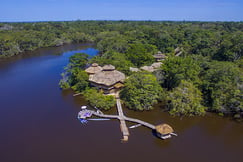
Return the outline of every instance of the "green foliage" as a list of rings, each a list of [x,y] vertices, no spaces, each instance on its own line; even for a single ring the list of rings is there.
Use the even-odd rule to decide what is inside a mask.
[[[88,75],[85,71],[74,68],[76,69],[72,69],[63,73],[62,74],[62,78],[59,83],[59,85],[62,89],[66,89],[71,88],[75,91],[77,92],[81,92],[87,88],[89,87],[88,76]]]
[[[125,55],[125,54],[120,53],[116,52],[115,52],[110,51],[106,53],[101,56],[97,56],[92,58],[90,62],[95,62],[102,66],[108,64],[114,65],[116,68],[118,70],[126,74],[127,75],[131,74],[130,73],[129,67],[133,67],[133,64],[128,60],[127,59]]]
[[[209,106],[212,111],[215,111],[219,113],[228,114],[239,114],[243,112],[243,76],[242,72],[237,65],[229,62],[224,62],[212,61],[208,66],[208,68],[203,77],[203,81],[202,88],[205,100],[205,103]]]
[[[88,61],[88,55],[84,53],[77,53],[73,55],[69,58],[69,63],[70,61],[69,66],[71,66],[73,68],[75,68],[84,69]]]
[[[200,71],[200,67],[197,62],[192,59],[191,57],[170,57],[164,61],[162,67],[163,73],[164,71],[164,76],[162,76],[164,81],[163,86],[164,87],[170,90],[173,88],[177,87],[180,84],[181,80],[187,80],[197,84],[200,82],[199,77],[198,78]]]
[[[67,79],[63,77],[60,81],[59,84],[60,88],[65,89],[69,89],[70,88],[70,84],[65,80]]]
[[[118,52],[123,53],[125,52],[128,46],[128,40],[122,35],[117,31],[113,31],[109,32],[108,31],[106,32],[102,32],[97,35],[97,49],[102,53],[106,53],[108,51],[114,51]]]
[[[89,76],[88,75],[85,71],[80,70],[76,73],[72,73],[72,76],[70,78],[71,88],[76,91],[79,92],[81,92],[87,88],[88,88],[89,84],[88,80]]]
[[[148,44],[136,43],[132,44],[131,43],[126,53],[127,58],[136,66],[139,67],[143,65],[147,65],[152,63],[154,61],[153,54],[154,54],[158,51],[157,50],[156,46]]]
[[[31,51],[42,47],[57,46],[73,42],[77,43],[84,42],[95,42],[101,53],[105,53],[108,51],[113,51],[121,53],[125,53],[130,45],[139,42],[146,45],[153,45],[164,53],[172,53],[176,47],[183,47],[185,54],[195,54],[210,57],[217,60],[232,61],[236,61],[242,57],[242,44],[243,39],[242,28],[242,22],[170,22],[134,21],[73,21],[71,22],[44,22],[22,23],[2,23],[0,30],[0,57],[6,57],[18,54],[24,51]],[[138,50],[134,50],[137,55],[136,51],[141,52]]]
[[[235,61],[240,59],[243,55],[243,32],[241,31],[236,32],[231,34],[228,34],[224,36],[219,49],[215,54],[213,57],[214,59],[222,61]]]
[[[84,53],[76,53],[69,58],[69,63],[65,69],[65,71],[66,72],[62,73],[62,78],[59,83],[59,85],[62,89],[66,89],[71,88],[76,91],[79,92],[83,91],[84,90],[89,86],[88,79],[88,74],[83,70],[85,67],[88,61],[88,55]]]
[[[182,80],[179,86],[175,88],[170,92],[168,93],[167,100],[167,105],[170,114],[179,116],[186,115],[190,116],[199,115],[204,115],[206,107],[205,107],[201,104],[202,102],[202,93],[191,83],[187,81]]]
[[[86,89],[83,93],[83,94],[85,98],[90,104],[91,106],[96,107],[102,110],[108,110],[113,107],[115,106],[116,102],[114,96],[108,95],[103,95],[103,93],[99,92],[95,89]]]
[[[182,57],[170,57],[165,61],[160,71],[156,72],[155,74],[159,83],[169,90],[180,86],[182,79],[192,83],[202,91],[204,99],[204,104],[210,108],[208,110],[217,112],[221,114],[231,114],[238,118],[243,118],[242,105],[243,92],[242,77],[243,63],[242,65],[243,47],[243,22],[163,22],[141,21],[73,21],[71,22],[44,22],[22,23],[0,23],[0,58],[8,57],[19,54],[25,51],[30,51],[43,47],[58,46],[69,43],[95,42],[97,49],[99,49],[102,55],[94,58],[91,62],[96,62],[101,65],[108,64],[113,64],[119,70],[130,76],[129,67],[149,65],[154,61],[152,55],[159,50],[165,53],[169,53],[174,55],[174,49],[178,47],[183,50]],[[70,63],[63,74],[63,78],[60,82],[61,88],[72,88],[76,91],[83,91],[88,86],[87,77],[83,71],[88,57],[82,54],[78,54],[70,58]],[[131,105],[138,104],[140,110],[145,104],[140,102],[138,98],[126,103]],[[135,99],[135,94],[140,94],[136,88],[134,95],[130,97]],[[141,102],[148,103],[143,98]],[[216,61],[229,61],[220,63]],[[151,104],[157,99],[152,99]]]
[[[152,106],[158,102],[162,95],[162,89],[158,83],[155,76],[150,73],[142,72],[132,74],[125,82],[125,87],[121,92],[121,97],[124,101],[126,105],[127,106],[131,109],[138,110],[148,110],[152,109]]]

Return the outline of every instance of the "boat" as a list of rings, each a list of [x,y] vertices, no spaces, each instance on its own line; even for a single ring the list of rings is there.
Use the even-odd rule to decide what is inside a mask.
[[[82,111],[83,110],[87,109],[87,106],[81,106]]]
[[[166,139],[171,138],[171,134],[167,134],[165,135],[160,135],[161,140],[162,139]]]
[[[99,118],[95,118],[93,119],[89,119],[87,120],[96,121],[102,121],[111,120],[109,119],[103,119]]]
[[[129,127],[131,129],[136,128],[140,126],[141,126],[141,124],[137,124]]]

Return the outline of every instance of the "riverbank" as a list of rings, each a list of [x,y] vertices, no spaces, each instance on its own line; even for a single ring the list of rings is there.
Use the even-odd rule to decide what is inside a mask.
[[[71,43],[65,43],[61,45],[56,46],[56,45],[44,47],[39,47],[35,49],[31,50],[23,51],[21,51],[13,55],[0,55],[0,61],[2,60],[11,59],[13,57],[22,57],[20,58],[25,57],[22,55],[29,55],[31,54],[40,52],[51,49],[51,48],[64,49],[73,46],[73,47],[81,45],[84,46],[88,46],[92,47],[96,45],[92,42],[85,42],[75,43],[69,42]],[[59,51],[62,52],[66,52],[64,51]],[[72,48],[75,49],[77,48]]]
[[[4,63],[0,68],[0,100],[1,106],[0,113],[3,114],[0,120],[1,133],[0,136],[0,161],[8,162],[19,161],[51,162],[56,161],[62,162],[69,161],[100,161],[100,159],[109,159],[105,161],[117,161],[117,157],[121,157],[118,161],[134,162],[135,161],[154,161],[161,159],[168,161],[195,161],[199,162],[212,161],[217,162],[228,161],[241,162],[243,146],[243,125],[210,113],[204,117],[173,117],[163,111],[161,105],[155,105],[154,110],[139,112],[130,110],[126,108],[123,109],[125,115],[133,118],[137,118],[154,124],[167,123],[173,126],[179,136],[175,138],[164,141],[152,137],[152,132],[146,128],[140,127],[130,130],[129,142],[122,146],[119,140],[121,137],[119,125],[119,121],[115,120],[107,121],[91,121],[82,126],[77,119],[77,114],[80,110],[80,105],[88,105],[82,95],[73,97],[73,91],[69,90],[62,91],[58,87],[58,83],[60,79],[60,74],[68,62],[69,57],[77,51],[87,52],[87,46],[75,46],[70,45],[69,47],[60,47],[37,51],[22,58],[12,58]],[[116,109],[111,109],[105,114],[116,114]],[[134,149],[141,154],[134,154]],[[131,122],[128,126],[133,125]],[[146,148],[140,146],[146,146]]]

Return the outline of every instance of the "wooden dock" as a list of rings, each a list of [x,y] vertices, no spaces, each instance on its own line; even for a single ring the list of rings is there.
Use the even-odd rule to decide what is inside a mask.
[[[117,98],[116,100],[117,106],[118,115],[110,115],[104,114],[100,111],[87,110],[87,109],[80,111],[78,116],[79,118],[83,118],[83,114],[91,114],[98,117],[107,118],[116,119],[120,120],[120,127],[122,134],[123,132],[123,137],[122,141],[128,141],[128,139],[129,133],[128,128],[125,121],[127,121],[140,124],[151,129],[155,129],[155,126],[151,124],[138,119],[127,117],[124,115],[120,101],[121,100]]]
[[[126,124],[125,119],[125,115],[124,115],[120,101],[119,97],[118,99],[117,97],[116,101],[118,114],[120,118],[119,117],[120,123],[120,127],[121,131],[123,134],[123,139],[121,140],[125,141],[128,141],[129,132],[127,127]]]

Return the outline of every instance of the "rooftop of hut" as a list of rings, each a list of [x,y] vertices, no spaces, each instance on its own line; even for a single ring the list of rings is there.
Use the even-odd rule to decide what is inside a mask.
[[[144,66],[140,68],[140,69],[150,72],[154,72],[156,70],[151,66]]]
[[[163,62],[156,62],[151,65],[154,69],[157,69],[161,67],[162,63]]]
[[[102,70],[102,66],[101,68],[97,63],[93,63],[90,67],[85,70],[86,72],[90,74],[94,74]]]
[[[115,70],[115,67],[112,65],[104,65],[103,67],[103,71],[110,71]]]
[[[125,78],[125,74],[124,74],[121,72],[114,69],[116,68],[112,65],[105,65],[103,68],[103,70],[96,73],[92,76],[89,79],[89,81],[99,84],[105,85],[106,86],[110,86],[115,84],[119,82],[124,82]]]
[[[158,52],[158,53],[152,56],[156,59],[165,59],[166,57],[166,55]]]
[[[174,131],[172,127],[167,124],[161,124],[156,126],[155,127],[156,131],[161,134],[163,135],[173,133]]]

